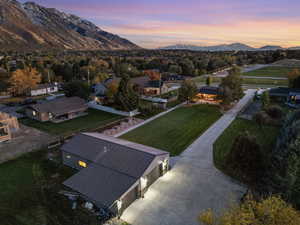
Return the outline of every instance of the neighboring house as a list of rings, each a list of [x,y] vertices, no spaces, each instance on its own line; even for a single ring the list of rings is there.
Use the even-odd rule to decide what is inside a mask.
[[[30,95],[32,96],[36,96],[49,94],[53,93],[58,92],[59,87],[58,86],[57,84],[41,84],[37,85],[37,87],[31,89],[30,91]]]
[[[19,130],[19,124],[17,118],[10,115],[6,113],[2,112],[0,112],[0,142],[11,140],[12,136],[12,132],[13,133]]]
[[[54,100],[45,102],[40,104],[35,104],[30,106],[26,108],[26,115],[30,118],[43,122],[49,121],[57,123],[76,118],[87,114],[86,111],[88,108],[87,104],[84,99],[82,99],[78,97],[72,97],[68,98],[62,97],[64,98],[59,98]]]
[[[213,102],[218,103],[220,102],[219,97],[220,93],[220,89],[218,87],[208,86],[204,86],[200,88],[196,97],[194,100],[196,102]]]
[[[144,94],[147,95],[160,95],[168,92],[169,89],[167,85],[161,80],[149,80],[147,84],[144,89]]]
[[[174,74],[170,74],[172,75],[168,75],[164,77],[163,76],[163,81],[168,82],[180,82],[190,78],[190,77],[180,75]]]
[[[300,104],[300,89],[283,87],[279,87],[277,88],[273,88],[269,90],[269,96],[274,100],[279,101],[296,104]]]
[[[169,168],[169,153],[150,147],[107,136],[97,133],[81,133],[72,138],[72,139],[62,146],[63,164],[80,171],[71,177],[62,184],[79,193],[82,198],[91,203],[98,209],[104,209],[108,210],[119,217],[125,209],[133,202],[137,199],[143,197],[149,186],[153,184],[157,179],[165,174]]]

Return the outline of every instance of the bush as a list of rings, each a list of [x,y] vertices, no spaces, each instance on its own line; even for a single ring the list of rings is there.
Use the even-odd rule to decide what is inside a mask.
[[[274,106],[271,106],[266,109],[266,113],[273,119],[278,119],[278,120],[282,119],[283,115],[284,114],[282,109],[281,107],[277,105],[272,105]]]
[[[236,138],[234,142],[231,150],[226,160],[229,167],[232,172],[237,173],[241,177],[243,181],[256,185],[260,177],[264,170],[264,163],[263,159],[264,157],[262,153],[261,148],[257,141],[256,137],[251,135],[247,131],[246,133],[241,134]]]

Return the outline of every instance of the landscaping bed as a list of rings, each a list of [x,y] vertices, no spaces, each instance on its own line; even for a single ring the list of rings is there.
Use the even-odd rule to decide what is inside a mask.
[[[67,136],[81,131],[86,131],[98,129],[108,124],[123,118],[124,117],[120,116],[100,111],[92,109],[88,109],[88,115],[71,120],[65,122],[59,123],[45,122],[41,122],[27,118],[21,120],[21,123],[41,130],[52,134],[61,135]]]
[[[213,153],[215,166],[223,172],[232,176],[239,180],[239,177],[235,177],[235,174],[232,174],[232,171],[228,171],[226,163],[226,157],[231,150],[236,137],[240,134],[247,131],[252,135],[257,136],[257,141],[261,146],[264,151],[270,151],[274,145],[279,132],[280,127],[272,126],[264,126],[261,128],[253,121],[237,118],[233,122],[224,132],[217,140],[214,144],[214,151]]]
[[[220,118],[222,114],[219,111],[218,107],[209,105],[197,105],[193,106],[185,106],[181,107],[138,128],[120,137],[123,139],[154,147],[170,152],[171,156],[175,156],[180,154],[184,150],[197,138],[211,126],[214,122]]]

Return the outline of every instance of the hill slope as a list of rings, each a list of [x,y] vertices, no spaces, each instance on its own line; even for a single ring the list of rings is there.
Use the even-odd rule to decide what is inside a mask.
[[[48,48],[90,50],[95,50],[99,49],[104,50],[127,49],[137,49],[139,47],[131,42],[116,35],[106,32],[90,22],[74,15],[67,14],[51,8],[46,8],[32,2],[29,2],[22,4],[15,0],[0,0],[0,48],[5,49],[21,49]]]

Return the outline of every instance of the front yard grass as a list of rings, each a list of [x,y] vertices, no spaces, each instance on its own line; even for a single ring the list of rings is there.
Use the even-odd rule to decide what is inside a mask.
[[[167,151],[173,156],[178,155],[213,124],[217,120],[221,117],[218,107],[209,105],[197,105],[193,106],[183,106],[157,119],[122,136],[120,138],[150,146]]]
[[[289,67],[273,66],[269,66],[267,67],[266,67],[255,70],[249,72],[243,73],[243,75],[248,76],[253,76],[270,77],[287,77],[288,73],[295,69],[300,69],[300,68],[294,67]]]
[[[64,135],[66,136],[76,132],[92,130],[113,122],[117,120],[122,118],[122,116],[120,116],[101,111],[93,109],[89,109],[88,111],[88,115],[64,122],[60,123],[45,122],[41,122],[27,118],[21,120],[21,123],[28,126],[33,127],[46,132],[57,135]]]
[[[274,145],[279,132],[280,127],[270,126],[263,126],[263,130],[253,121],[237,118],[224,132],[217,140],[214,144],[214,151],[213,153],[215,166],[226,174],[229,173],[226,163],[226,157],[230,152],[236,137],[243,132],[247,131],[251,134],[256,136],[258,142],[261,146],[264,151],[269,151]],[[231,172],[229,175],[234,176]],[[238,179],[240,178],[234,177]]]

